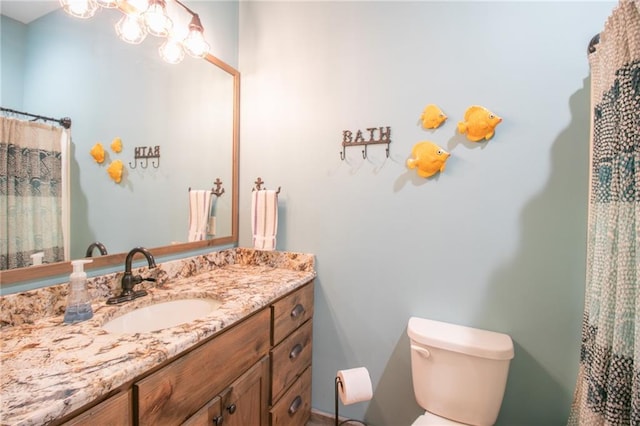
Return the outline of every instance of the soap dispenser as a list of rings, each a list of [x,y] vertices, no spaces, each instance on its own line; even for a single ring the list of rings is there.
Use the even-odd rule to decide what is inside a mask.
[[[90,319],[93,315],[93,313],[87,289],[87,276],[84,270],[84,264],[92,262],[94,260],[84,259],[72,261],[73,271],[70,277],[69,285],[70,285],[66,308],[64,318],[64,323],[74,323]]]

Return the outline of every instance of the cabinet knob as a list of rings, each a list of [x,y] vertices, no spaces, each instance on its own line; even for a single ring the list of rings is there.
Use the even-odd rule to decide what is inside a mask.
[[[236,410],[237,409],[236,404],[232,404],[227,407],[227,411],[231,414],[234,414]]]
[[[292,402],[287,412],[291,415],[295,414],[298,410],[302,404],[302,399],[300,396],[296,396],[294,400]]]
[[[301,353],[303,349],[303,345],[299,343],[295,345],[290,352],[289,357],[292,360],[296,358]]]
[[[213,423],[215,426],[219,426],[223,424],[223,416],[217,416],[213,418]]]
[[[297,304],[292,310],[290,315],[292,319],[294,319],[298,317],[304,313],[305,311],[304,306],[300,305],[302,304]]]

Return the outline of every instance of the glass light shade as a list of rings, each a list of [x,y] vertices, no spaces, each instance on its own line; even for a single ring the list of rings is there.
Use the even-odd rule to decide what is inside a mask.
[[[141,21],[139,15],[124,15],[115,25],[116,32],[119,38],[124,41],[131,44],[140,44],[146,37],[147,33],[145,28]]]
[[[183,43],[185,50],[192,56],[196,58],[203,58],[208,52],[210,47],[204,38],[203,34],[204,30],[198,14],[192,12],[192,18],[189,27],[189,32]]]
[[[202,30],[198,30],[192,28],[187,36],[183,42],[184,47],[188,54],[193,57],[200,58],[204,57],[209,51],[210,47],[204,38]]]
[[[86,19],[94,16],[98,8],[98,6],[94,0],[60,0],[60,3],[64,11],[70,15],[79,18]]]
[[[98,5],[104,8],[116,8],[118,5],[118,0],[95,0]]]
[[[165,4],[163,0],[156,0],[151,2],[147,10],[143,14],[144,19],[148,32],[154,36],[163,37],[168,36],[173,24],[166,12],[165,8]]]
[[[147,0],[127,0],[126,3],[130,6],[134,8],[138,13],[142,13],[148,9],[149,5],[149,1]]]
[[[171,64],[175,64],[179,63],[183,60],[185,55],[184,50],[181,44],[172,38],[169,38],[160,46],[159,50],[160,56],[167,62]]]

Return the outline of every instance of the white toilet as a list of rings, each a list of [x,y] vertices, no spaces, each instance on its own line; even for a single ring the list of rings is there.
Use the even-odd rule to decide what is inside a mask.
[[[500,408],[505,390],[510,360],[514,357],[513,342],[507,334],[483,330],[420,318],[411,317],[408,324],[408,333],[411,343],[411,359],[413,386],[417,403],[427,411],[415,420],[413,425],[460,425],[489,426],[495,424]]]

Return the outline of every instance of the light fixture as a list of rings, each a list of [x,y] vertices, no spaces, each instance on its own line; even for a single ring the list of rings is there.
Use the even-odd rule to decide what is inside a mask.
[[[185,55],[184,50],[181,43],[170,37],[159,47],[159,52],[162,59],[171,64],[175,64],[179,63],[183,60]]]
[[[182,61],[186,53],[195,58],[205,58],[209,52],[210,46],[204,38],[204,30],[198,14],[193,11],[179,0],[172,0],[167,9],[167,0],[58,0],[67,14],[80,18],[91,18],[99,8],[117,8],[124,14],[115,25],[116,33],[121,40],[131,44],[139,44],[145,39],[148,33],[160,37],[167,37],[159,48],[159,54],[167,63],[176,64]],[[184,23],[187,18],[180,8],[174,7],[174,3],[184,9],[191,17],[186,38],[184,28],[178,28],[184,31],[173,31],[174,21]]]
[[[95,0],[98,5],[104,8],[114,8],[118,7],[118,0]]]
[[[149,6],[142,16],[147,27],[148,32],[154,36],[163,37],[168,36],[173,24],[166,12],[165,4],[165,0],[150,0]]]
[[[135,14],[125,14],[115,25],[116,32],[119,38],[124,41],[131,44],[139,44],[146,38],[147,32],[139,15]]]
[[[60,0],[60,3],[64,11],[70,15],[79,18],[86,19],[94,16],[98,8],[98,6],[94,0]]]
[[[190,56],[197,58],[203,58],[209,51],[210,47],[204,38],[203,33],[204,29],[203,28],[198,14],[194,14],[189,25],[189,33],[183,42],[184,48]]]

